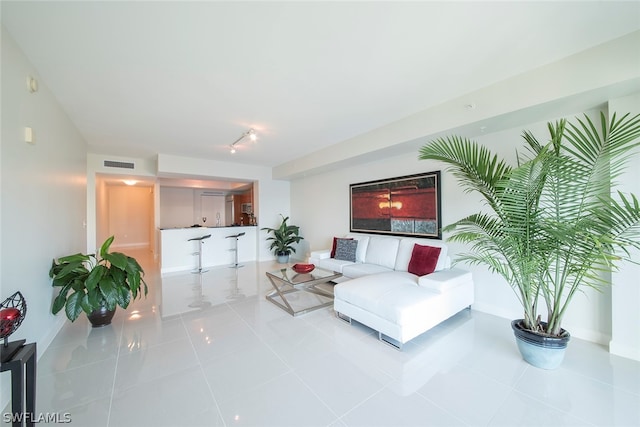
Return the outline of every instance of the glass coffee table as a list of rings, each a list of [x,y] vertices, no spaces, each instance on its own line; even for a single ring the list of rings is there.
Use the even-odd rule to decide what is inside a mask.
[[[332,286],[327,283],[343,275],[339,273],[317,268],[308,273],[298,273],[290,267],[265,273],[274,288],[275,289],[266,295],[266,299],[270,301],[293,316],[297,316],[315,310],[332,305],[334,296],[333,295]],[[294,293],[304,293],[317,295],[310,303],[301,308],[294,309],[293,304],[293,298],[286,299],[288,295]]]

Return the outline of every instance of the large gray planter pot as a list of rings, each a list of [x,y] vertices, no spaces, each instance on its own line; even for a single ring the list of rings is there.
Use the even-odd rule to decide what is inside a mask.
[[[558,368],[563,360],[570,337],[570,333],[562,329],[560,337],[551,337],[539,334],[523,328],[523,319],[515,319],[511,323],[519,350],[526,362],[536,367],[549,370]]]

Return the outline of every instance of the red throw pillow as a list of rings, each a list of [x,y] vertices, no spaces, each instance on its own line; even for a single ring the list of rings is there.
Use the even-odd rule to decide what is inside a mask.
[[[441,247],[423,246],[415,243],[411,259],[408,266],[408,272],[421,276],[432,273],[435,269],[441,251]]]
[[[335,254],[337,245],[337,241],[340,239],[347,240],[353,240],[353,238],[342,238],[334,237],[331,251],[330,256],[331,258],[335,258]]]

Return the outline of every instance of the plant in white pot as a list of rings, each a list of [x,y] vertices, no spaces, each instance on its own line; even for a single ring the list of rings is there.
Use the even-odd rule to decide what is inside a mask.
[[[640,114],[632,117],[628,114],[619,119],[614,114],[609,123],[602,113],[599,127],[586,116],[574,124],[563,120],[548,124],[551,139],[542,145],[530,132],[524,132],[525,152],[518,154],[517,164],[513,166],[476,143],[461,137],[439,138],[421,147],[419,158],[444,161],[466,192],[476,192],[482,195],[488,210],[470,215],[447,226],[443,231],[450,232],[449,240],[470,245],[471,250],[457,257],[456,261],[485,266],[492,272],[501,275],[514,291],[523,309],[524,317],[513,321],[512,325],[518,346],[526,361],[537,367],[553,369],[562,362],[569,335],[562,327],[563,318],[575,294],[589,287],[599,289],[610,284],[604,274],[619,267],[621,261],[630,259],[628,249],[640,247],[640,206],[637,196],[614,191],[619,177],[632,158],[637,159],[640,142]],[[541,313],[546,311],[544,322]]]
[[[273,251],[276,256],[279,263],[287,263],[289,259],[290,254],[296,252],[295,245],[305,238],[299,235],[299,226],[286,224],[290,217],[285,217],[281,214],[282,220],[280,225],[277,229],[267,227],[260,229],[272,234],[272,235],[266,239],[271,242],[269,249]]]

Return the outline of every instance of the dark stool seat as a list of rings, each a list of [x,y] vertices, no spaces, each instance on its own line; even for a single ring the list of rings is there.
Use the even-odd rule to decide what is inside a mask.
[[[229,250],[235,252],[235,263],[230,267],[233,268],[238,268],[243,266],[238,264],[238,238],[245,235],[245,231],[237,234],[233,235],[226,236],[226,238],[235,238],[235,247]]]
[[[211,237],[211,234],[207,235],[206,235],[199,237],[188,239],[188,241],[203,240]]]
[[[212,234],[207,234],[209,235],[204,235],[202,236],[189,239],[186,241],[198,241],[199,245],[199,249],[198,251],[193,253],[193,255],[198,255],[198,269],[192,272],[195,274],[200,274],[206,272],[206,271],[207,270],[203,271],[202,266],[202,245],[204,244],[204,240],[210,238]]]

